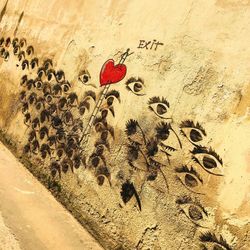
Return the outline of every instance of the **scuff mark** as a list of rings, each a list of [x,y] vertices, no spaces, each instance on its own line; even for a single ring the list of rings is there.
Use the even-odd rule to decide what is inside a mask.
[[[1,24],[2,19],[6,12],[8,1],[9,0],[7,0],[0,14],[0,22]]]
[[[34,194],[35,192],[30,191],[22,190],[16,187],[14,187],[15,190],[24,194]]]
[[[14,36],[16,36],[19,26],[23,18],[24,12],[25,11],[23,11],[20,16],[18,20],[18,22],[14,32]]]

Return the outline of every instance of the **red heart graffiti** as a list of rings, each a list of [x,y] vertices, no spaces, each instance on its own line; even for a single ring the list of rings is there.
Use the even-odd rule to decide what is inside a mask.
[[[126,66],[127,65],[121,64],[114,65],[114,61],[113,59],[109,59],[104,63],[100,72],[100,85],[103,86],[116,83],[120,81],[125,77],[127,69]]]

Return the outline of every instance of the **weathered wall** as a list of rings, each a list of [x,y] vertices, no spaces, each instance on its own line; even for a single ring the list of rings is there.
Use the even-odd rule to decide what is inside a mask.
[[[45,0],[27,1],[11,0],[7,2],[0,0],[0,8],[1,52],[0,79],[1,83],[0,102],[0,125],[2,138],[26,165],[96,237],[108,249],[249,249],[249,224],[250,124],[249,114],[250,100],[250,47],[250,2],[246,0],[174,1],[123,0],[115,1],[79,1]],[[109,59],[114,59],[117,64],[128,47],[134,53],[126,58],[127,73],[124,79],[111,86],[89,130],[89,141],[86,136],[80,141],[97,102],[106,86],[100,87],[99,76],[102,65]],[[161,44],[150,49],[154,39]],[[139,40],[152,41],[146,48],[144,42]]]

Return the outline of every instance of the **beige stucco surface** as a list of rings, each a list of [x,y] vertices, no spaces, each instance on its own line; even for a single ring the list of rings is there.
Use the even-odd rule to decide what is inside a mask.
[[[19,81],[24,74],[34,78],[38,69],[21,70],[21,65],[9,47],[10,57],[6,62],[0,57],[0,125],[2,136],[16,154],[26,163],[33,173],[45,183],[82,224],[86,226],[107,249],[213,249],[213,242],[201,242],[200,236],[206,232],[210,232],[220,239],[220,234],[227,244],[217,249],[249,249],[250,190],[250,72],[250,2],[246,0],[191,1],[187,0],[168,1],[164,0],[70,1],[56,0],[8,1],[5,9],[6,1],[0,0],[1,15],[0,24],[1,35],[5,38],[26,38],[27,45],[32,45],[35,51],[33,57],[38,57],[40,66],[45,59],[52,58],[54,70],[63,70],[67,79],[80,100],[84,97],[85,92],[91,90],[98,94],[102,89],[99,84],[99,74],[104,61],[113,58],[117,64],[121,55],[128,48],[134,53],[126,59],[127,73],[122,81],[109,87],[120,92],[120,103],[116,100],[114,104],[115,117],[108,115],[107,122],[114,130],[114,138],[109,138],[111,149],[104,152],[106,163],[110,174],[102,186],[98,185],[95,170],[87,160],[94,150],[94,144],[99,135],[94,128],[91,130],[89,143],[84,146],[87,164],[52,179],[49,168],[50,159],[43,161],[39,155],[23,155],[23,148],[27,141],[30,130],[24,123],[19,94],[23,89]],[[150,142],[155,132],[155,126],[161,122],[171,122],[171,126],[181,140],[182,146],[172,154],[169,162],[164,154],[158,154],[156,159],[164,163],[154,181],[146,181],[145,177],[148,170],[142,160],[138,162],[138,168],[132,168],[128,163],[127,151],[129,142],[125,132],[127,122],[131,119],[137,120]],[[223,176],[212,175],[191,159],[194,145],[180,133],[180,124],[187,120],[201,124],[207,135],[200,145],[208,149],[212,148],[223,161]],[[206,221],[196,223],[188,218],[186,210],[178,205],[175,200],[186,195],[199,202],[206,211]],[[203,181],[196,192],[186,188],[178,178],[179,174],[174,170],[183,165],[192,166],[198,171]],[[156,96],[163,97],[169,102],[168,120],[162,119],[148,108],[149,99]],[[120,194],[122,185],[126,181],[133,183],[141,201],[141,212],[134,196],[125,205]],[[143,91],[144,95],[136,95],[127,89],[125,83],[130,77],[140,77],[144,80]],[[137,48],[140,40],[153,41],[154,39],[164,44],[155,50]],[[78,78],[82,70],[88,71],[91,78],[84,85]],[[86,126],[94,104],[91,103],[89,111],[80,118]],[[171,146],[177,148],[176,142],[169,137]],[[207,248],[200,248],[202,243]],[[167,185],[163,176],[167,178]]]
[[[79,250],[83,249],[90,250],[103,250],[98,244],[89,234],[68,212],[61,204],[57,202],[54,198],[18,161],[1,143],[0,146],[0,195],[1,202],[0,207],[0,250],[7,250],[34,249],[40,250],[49,249],[62,250],[60,249]]]

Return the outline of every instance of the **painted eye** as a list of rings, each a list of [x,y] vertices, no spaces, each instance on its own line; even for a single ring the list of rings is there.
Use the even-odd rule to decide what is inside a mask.
[[[132,92],[136,95],[140,96],[145,95],[145,88],[143,79],[139,78],[136,78],[133,77],[129,78],[125,84],[127,89]]]
[[[53,63],[51,59],[46,59],[43,64],[44,68],[47,70],[51,67],[53,67]]]
[[[28,60],[24,60],[22,63],[22,70],[25,70],[27,68],[28,69],[29,68],[29,64]]]
[[[91,165],[95,168],[99,165],[100,161],[100,157],[94,154],[90,157],[90,159]]]
[[[109,168],[102,166],[104,167],[98,167],[96,171],[96,173],[98,185],[100,185],[100,186],[104,184],[105,179],[107,179],[109,182],[110,177],[110,173],[108,169]]]
[[[208,228],[211,226],[211,222],[209,220],[208,215],[205,209],[199,203],[195,201],[194,203],[191,198],[192,197],[186,196],[183,197],[178,199],[177,198],[176,202],[179,206],[182,212],[184,212],[184,213],[188,219],[198,226],[206,228]]]
[[[9,57],[9,52],[7,50],[4,54],[4,60],[7,61],[8,61]]]
[[[53,97],[49,94],[47,94],[45,98],[46,102],[49,104],[53,101]]]
[[[45,70],[43,68],[39,68],[37,72],[38,79],[39,77],[41,79],[45,74]]]
[[[0,40],[0,46],[2,46],[4,42],[4,38],[2,37]]]
[[[189,191],[200,194],[203,194],[202,190],[201,192],[203,185],[203,180],[192,166],[190,169],[186,166],[182,166],[180,167],[175,169],[178,178],[181,182]]]
[[[18,44],[18,38],[14,38],[12,42],[13,48]]]
[[[70,87],[70,85],[68,84],[63,84],[62,87],[64,92],[67,93],[69,91]]]
[[[3,47],[0,51],[1,58],[2,57],[4,57],[5,51],[5,49]]]
[[[209,173],[215,175],[219,176],[223,176],[223,163],[221,158],[215,152],[215,151],[210,148],[209,150],[203,147],[199,147],[190,152],[193,154],[192,159],[197,163],[205,170]]]
[[[42,105],[39,101],[36,105],[36,109],[39,110],[42,108]]]
[[[149,109],[152,111],[159,117],[165,119],[171,119],[168,115],[168,110],[170,106],[168,102],[165,98],[155,97],[153,97],[148,101]]]
[[[43,86],[42,82],[40,80],[37,80],[37,82],[36,80],[34,84],[35,86],[38,90],[41,90]]]
[[[64,81],[65,77],[65,75],[63,71],[61,70],[59,70],[55,75],[57,82],[61,82]]]
[[[58,172],[59,176],[60,178],[61,176],[61,168],[59,164],[59,163],[54,161],[54,162],[51,163],[50,168],[51,174],[53,178],[55,177]]]
[[[25,52],[24,51],[20,51],[18,55],[18,60],[20,61],[24,59],[25,59]]]
[[[51,69],[49,71],[48,69],[47,76],[48,81],[51,81],[54,76],[55,78],[55,71]]]
[[[28,46],[28,49],[27,47],[26,52],[29,56],[34,54],[34,50],[33,46]],[[22,46],[21,45],[21,47],[22,47]]]
[[[26,99],[26,92],[24,91],[22,91],[19,96],[21,102],[25,101]]]
[[[20,46],[22,47],[26,46],[26,39],[22,38],[21,40],[20,38]]]
[[[37,99],[37,94],[33,92],[29,95],[28,99],[30,104],[36,103]]]
[[[11,41],[10,37],[9,36],[6,40],[5,45],[7,47],[10,45]]]
[[[91,78],[90,74],[89,74],[88,70],[85,70],[81,71],[78,77],[78,80],[82,82],[83,84],[87,84],[88,82]]]
[[[120,99],[120,93],[116,90],[112,90],[108,92],[105,96],[105,98],[107,101],[108,106],[111,106],[113,104],[114,100],[118,100],[118,102],[122,101]]]
[[[38,67],[38,59],[37,58],[33,58],[30,63],[32,69],[34,69],[37,65]]]
[[[227,242],[221,235],[218,238],[214,233],[208,232],[204,232],[206,233],[202,233],[199,238],[200,238],[200,241],[204,244],[200,245],[203,247],[203,250],[232,250],[232,248]]]
[[[203,127],[198,123],[194,124],[194,122],[190,120],[185,120],[187,121],[183,121],[180,125],[180,128],[181,134],[185,136],[193,145],[197,146],[200,142],[204,140],[204,138],[206,135],[206,133]]]
[[[28,79],[27,75],[23,75],[25,76],[22,76],[20,83],[21,86],[25,84],[26,83]]]
[[[20,47],[19,46],[15,46],[13,50],[14,55],[18,55],[20,50]]]
[[[62,162],[62,170],[64,173],[68,173],[67,172],[70,168],[73,172],[73,163],[71,159],[67,158],[65,158]]]

